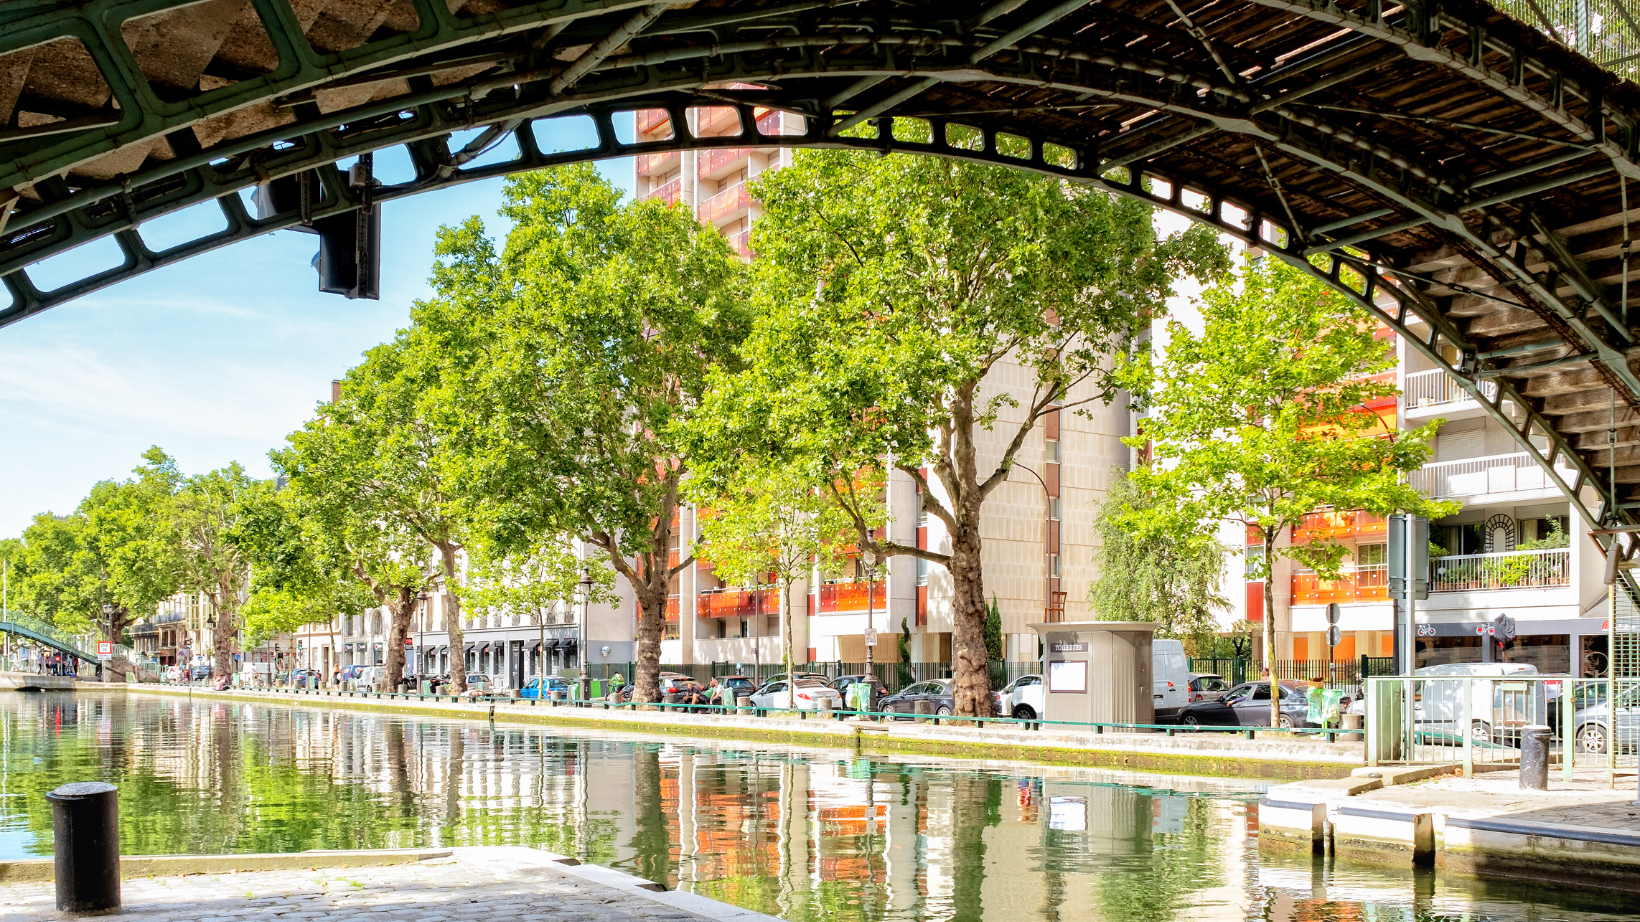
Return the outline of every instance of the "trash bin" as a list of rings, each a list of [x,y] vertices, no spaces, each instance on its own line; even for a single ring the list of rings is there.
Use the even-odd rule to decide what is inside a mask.
[[[1521,738],[1521,750],[1519,776],[1519,787],[1523,790],[1547,790],[1549,759],[1549,745],[1552,734],[1551,728],[1543,725],[1530,725],[1523,728]]]

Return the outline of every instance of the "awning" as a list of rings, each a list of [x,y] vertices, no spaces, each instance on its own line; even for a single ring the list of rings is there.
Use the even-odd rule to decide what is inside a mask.
[[[478,652],[486,652],[491,649],[492,643],[486,642],[479,645]]]
[[[477,645],[473,643],[467,643],[464,648],[465,652],[470,653],[475,652]]]
[[[529,645],[526,652],[533,653],[537,652],[542,649],[542,642],[538,641]]]

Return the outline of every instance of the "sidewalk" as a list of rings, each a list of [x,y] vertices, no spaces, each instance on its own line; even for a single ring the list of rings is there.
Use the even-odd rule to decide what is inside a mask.
[[[1616,790],[1609,787],[1603,770],[1579,771],[1571,783],[1563,782],[1557,770],[1552,773],[1548,791],[1520,791],[1517,771],[1488,772],[1466,779],[1459,776],[1445,776],[1368,792],[1356,798],[1360,802],[1389,806],[1437,810],[1448,817],[1454,816],[1603,828],[1640,833],[1640,806],[1636,806],[1636,778],[1631,769],[1618,772]]]
[[[296,694],[286,691],[246,691],[214,692],[181,686],[122,686],[132,692],[253,701],[284,706],[353,708],[381,712],[541,724],[647,735],[662,734],[845,748],[860,752],[896,752],[1167,773],[1268,779],[1339,778],[1364,763],[1364,748],[1360,742],[1333,743],[1266,730],[1250,741],[1238,733],[1212,732],[1097,732],[1076,728],[1025,730],[1012,723],[978,728],[906,721],[874,723],[869,721],[695,713],[655,710],[556,707],[532,700],[504,699],[455,702],[374,693]]]
[[[498,919],[539,922],[776,922],[775,918],[694,895],[653,889],[660,886],[610,869],[585,864],[527,847],[470,847],[445,850],[446,857],[386,867],[323,868],[324,853],[308,853],[319,868],[294,870],[254,870],[260,856],[239,856],[250,871],[129,879],[123,882],[123,910],[117,918],[131,922],[365,922],[487,922]],[[12,922],[36,922],[72,918],[55,911],[53,883],[0,884],[0,918]]]

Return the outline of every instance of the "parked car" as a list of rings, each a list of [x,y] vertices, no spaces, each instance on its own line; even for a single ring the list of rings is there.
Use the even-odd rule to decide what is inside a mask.
[[[1173,720],[1190,702],[1189,695],[1190,675],[1188,671],[1188,663],[1181,641],[1174,639],[1160,639],[1153,642],[1152,651],[1152,679],[1154,714],[1157,722]]]
[[[798,678],[794,695],[788,691],[788,684],[785,680],[771,681],[751,696],[753,705],[759,708],[808,710],[818,710],[821,701],[828,700],[832,710],[841,710],[841,697],[837,691],[824,683],[817,680]]]
[[[1217,700],[1223,697],[1230,689],[1230,685],[1218,674],[1189,673],[1189,703],[1194,703],[1206,700]]]
[[[191,667],[191,677],[193,681],[202,681],[211,677],[213,671],[211,665],[202,664]]]
[[[720,687],[719,698],[715,703],[723,705],[734,705],[739,696],[751,696],[757,691],[758,685],[747,676],[736,674],[735,675],[721,676],[717,678]]]
[[[291,675],[291,685],[297,689],[316,688],[320,685],[320,676],[316,670],[308,669],[295,669]]]
[[[519,697],[526,699],[548,699],[553,691],[561,692],[566,700],[570,696],[570,681],[555,676],[537,677],[530,679],[519,692]]]
[[[1415,684],[1414,722],[1421,734],[1445,734],[1461,738],[1464,702],[1461,689],[1468,684],[1470,725],[1467,729],[1477,743],[1518,743],[1521,729],[1527,725],[1548,723],[1548,690],[1544,682],[1508,683],[1509,676],[1537,676],[1535,665],[1518,663],[1450,663],[1416,669],[1413,676],[1420,679],[1451,678],[1459,681],[1424,681]]]
[[[915,715],[916,702],[924,700],[934,701],[934,713],[938,716],[951,716],[954,712],[953,679],[939,679],[912,684],[891,695],[884,698],[879,709],[885,713]]]
[[[492,697],[502,694],[501,684],[492,676],[480,673],[470,673],[466,676],[467,684],[467,690],[461,696],[471,698]]]
[[[1022,720],[1034,720],[1045,714],[1044,687],[1041,674],[1032,674],[1018,677],[994,695],[995,714],[1011,717]]]
[[[1582,696],[1587,703],[1575,711],[1573,730],[1575,743],[1584,754],[1604,754],[1613,741],[1611,711],[1606,700],[1604,687],[1592,686],[1592,694]],[[1640,742],[1640,685],[1631,685],[1619,690],[1616,711],[1616,743],[1619,753],[1635,750]]]
[[[817,681],[823,684],[828,684],[831,680],[829,676],[820,673],[800,672],[796,674],[799,680]],[[777,674],[763,681],[765,685],[780,681],[784,681],[788,678],[786,674]]]
[[[1179,722],[1189,725],[1228,726],[1270,726],[1270,687],[1268,682],[1253,682],[1240,684],[1228,690],[1221,698],[1188,704],[1178,715]],[[1282,682],[1279,725],[1284,728],[1307,727],[1308,706],[1307,686],[1296,682]]]
[[[828,684],[837,691],[845,702],[849,700],[849,690],[851,686],[861,683],[869,683],[871,690],[870,710],[878,710],[877,704],[889,693],[885,684],[878,677],[860,674],[841,676],[833,680]]]

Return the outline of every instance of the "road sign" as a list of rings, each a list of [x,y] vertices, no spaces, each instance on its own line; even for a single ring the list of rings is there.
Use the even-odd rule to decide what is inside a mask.
[[[864,635],[866,647],[874,647],[877,645],[877,631],[873,628],[867,628]]]
[[[1341,629],[1335,624],[1329,628],[1327,634],[1329,646],[1336,647],[1341,643],[1342,635]]]
[[[1328,625],[1337,625],[1339,621],[1341,612],[1339,604],[1335,602],[1328,604],[1325,612]]]
[[[112,656],[113,649],[113,645],[111,641],[103,640],[97,642],[97,655],[102,658],[107,658]]]

